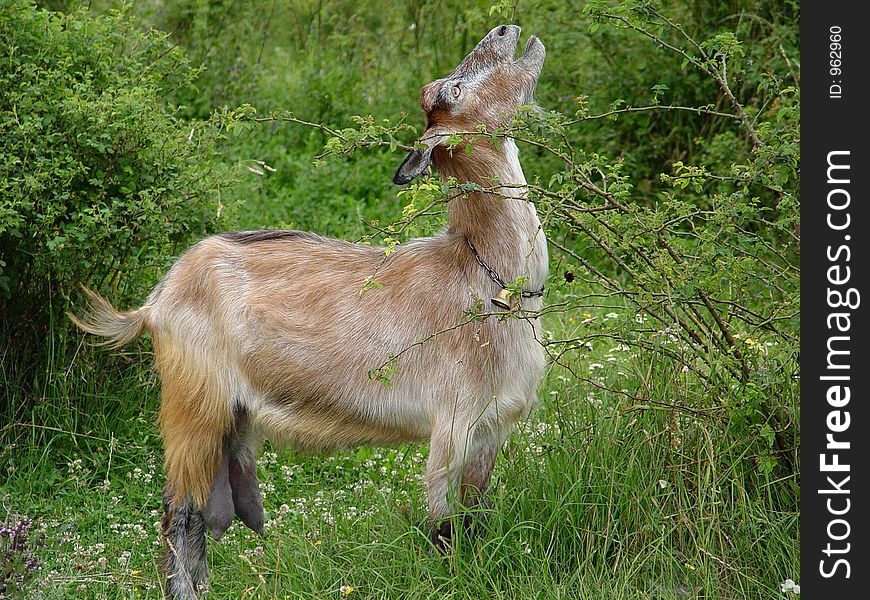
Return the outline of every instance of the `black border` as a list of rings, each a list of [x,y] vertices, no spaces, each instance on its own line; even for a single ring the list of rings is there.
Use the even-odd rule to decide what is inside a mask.
[[[868,414],[870,370],[864,345],[870,345],[866,313],[870,308],[870,291],[867,287],[869,228],[867,182],[870,177],[867,159],[870,99],[864,92],[870,34],[867,20],[861,18],[863,2],[815,2],[801,3],[801,298],[801,579],[801,597],[866,598],[870,563],[867,516],[870,506],[868,499],[868,439],[870,432]],[[849,411],[850,427],[834,439],[850,442],[850,449],[838,451],[840,463],[849,464],[849,473],[822,473],[819,454],[837,452],[825,449],[829,411],[838,410],[828,404],[826,393],[833,382],[819,379],[833,372],[827,368],[829,336],[849,336],[848,342],[838,341],[839,348],[851,351],[841,362],[851,367],[837,373],[848,374],[851,399],[840,411]],[[855,310],[830,308],[827,298],[828,288],[837,289],[828,282],[828,268],[839,263],[841,277],[850,266],[851,281],[838,287],[843,290],[853,286],[861,295],[860,304]],[[850,196],[848,230],[836,231],[827,226],[829,191],[844,187]],[[849,156],[839,155],[836,160],[849,163],[849,184],[828,184],[828,152],[849,151]],[[842,28],[842,75],[831,75],[830,33],[833,26]],[[828,330],[828,313],[849,311],[851,326],[848,334]],[[836,517],[849,521],[848,537],[841,541],[829,540],[827,525]],[[829,573],[838,557],[847,560],[850,566],[849,578],[842,563],[830,578],[822,577],[820,560]],[[825,502],[831,497],[834,509],[842,509],[848,496],[850,511],[839,517],[830,514]],[[845,250],[837,261],[828,260],[828,248],[832,254],[844,243],[852,250],[848,263]],[[824,494],[819,491],[832,488],[827,479],[828,475],[849,494]],[[823,553],[829,541],[833,548],[849,546],[849,552],[828,557]],[[833,83],[842,86],[841,98],[832,97],[830,87]],[[837,522],[832,529],[835,536],[844,534],[847,526]],[[843,220],[842,210],[833,217]],[[835,201],[846,197],[836,192]]]

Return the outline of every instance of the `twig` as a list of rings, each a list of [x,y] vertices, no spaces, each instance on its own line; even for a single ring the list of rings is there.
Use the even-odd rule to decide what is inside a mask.
[[[316,129],[342,141],[347,141],[347,138],[338,131],[321,123],[312,122],[297,118],[287,114],[274,115],[273,113],[268,115],[251,117],[250,120],[257,122],[274,122],[279,121],[292,123]],[[395,147],[408,152],[412,151],[415,147],[406,145],[401,143],[384,140],[364,140],[358,143],[360,146],[367,147],[373,146],[378,147]]]
[[[587,115],[565,122],[564,125],[569,126],[577,124],[583,121],[594,120],[606,118],[619,114],[639,112],[664,111],[683,111],[698,114],[704,114],[722,117],[734,120],[741,120],[738,116],[733,114],[717,111],[702,107],[688,107],[672,105],[651,105],[639,107],[628,107],[594,115]]]

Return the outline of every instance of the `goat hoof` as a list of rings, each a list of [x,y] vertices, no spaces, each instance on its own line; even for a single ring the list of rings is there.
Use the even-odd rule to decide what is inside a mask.
[[[486,498],[481,498],[478,503],[478,507],[471,512],[465,515],[463,521],[463,530],[469,539],[475,539],[481,536],[485,524],[490,520],[490,514],[487,509],[491,507],[491,502]]]
[[[439,525],[430,527],[429,539],[434,551],[442,555],[446,554],[452,547],[453,529],[451,521],[447,520]]]

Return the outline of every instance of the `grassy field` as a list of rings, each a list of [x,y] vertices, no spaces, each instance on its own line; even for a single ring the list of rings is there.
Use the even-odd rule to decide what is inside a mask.
[[[566,136],[577,149],[577,171],[613,186],[621,175],[630,179],[631,201],[651,213],[606,214],[597,235],[646,217],[650,232],[673,226],[677,247],[688,260],[709,254],[719,261],[687,274],[653,254],[659,239],[643,230],[614,241],[609,255],[559,217],[565,205],[542,201],[539,207],[551,242],[551,274],[542,321],[550,363],[532,416],[519,424],[498,457],[487,507],[476,512],[477,536],[459,538],[445,556],[433,551],[428,539],[424,482],[426,445],[353,449],[329,456],[305,456],[267,445],[258,466],[267,520],[262,538],[236,522],[220,542],[209,541],[209,598],[320,599],[744,599],[789,598],[782,582],[799,579],[799,381],[796,376],[797,324],[789,294],[800,298],[787,245],[797,166],[788,162],[789,138],[770,123],[790,123],[794,89],[772,99],[755,90],[784,88],[794,74],[796,23],[786,2],[781,13],[766,14],[763,3],[665,5],[707,48],[736,47],[714,27],[738,24],[732,14],[766,16],[738,20],[746,59],[736,88],[769,149],[778,135],[782,145],[768,157],[734,131],[739,118],[699,120],[685,105],[730,110],[719,89],[629,27],[597,30],[585,7],[572,3],[408,2],[386,10],[381,3],[333,1],[285,6],[280,3],[140,3],[130,11],[138,29],[153,25],[175,33],[172,41],[208,66],[194,86],[171,91],[183,145],[215,110],[251,102],[263,116],[282,109],[332,127],[353,127],[352,114],[423,125],[416,100],[420,85],[442,75],[494,24],[515,20],[546,41],[549,57],[537,92],[540,105],[570,116],[591,105],[593,114],[650,104],[651,89],[677,108],[578,121]],[[64,321],[47,333],[34,369],[8,364],[14,353],[0,344],[0,497],[6,517],[0,541],[8,595],[27,598],[160,598],[162,450],[155,419],[160,391],[147,339],[116,352],[92,347]],[[383,241],[377,228],[399,220],[407,199],[389,182],[402,154],[372,147],[320,161],[327,135],[317,128],[272,121],[220,131],[219,162],[236,169],[217,203],[228,228],[295,227],[345,239]],[[745,302],[751,312],[727,314],[747,371],[732,378],[734,339],[726,349],[708,313],[694,312],[711,322],[706,356],[637,308],[637,297],[696,300],[694,285],[712,285],[726,307]],[[637,288],[616,258],[634,253],[640,243],[675,285],[648,290]],[[549,191],[563,161],[533,145],[520,145],[527,178]],[[445,222],[441,210],[396,237],[429,234]],[[167,261],[136,256],[143,280],[157,276]],[[605,293],[578,256],[616,283],[619,292]],[[701,50],[684,30],[664,27],[674,44]],[[692,218],[672,221],[659,207],[684,206]],[[694,163],[683,185],[660,182]],[[759,64],[786,81],[762,81]],[[727,214],[724,199],[749,203]],[[107,275],[105,287],[131,291]],[[758,274],[769,266],[779,274],[768,281]],[[729,238],[731,221],[740,221],[739,236]],[[93,2],[93,14],[117,3]],[[63,313],[68,297],[51,297]]]
[[[432,552],[427,538],[424,483],[425,446],[357,449],[330,456],[300,456],[267,447],[258,464],[267,514],[266,534],[260,538],[237,522],[220,542],[210,542],[211,597],[246,598],[781,598],[779,583],[798,576],[797,513],[771,510],[795,492],[795,479],[746,477],[754,469],[748,457],[730,456],[730,470],[718,471],[723,458],[713,456],[717,426],[678,407],[689,392],[677,373],[668,377],[619,344],[592,343],[567,369],[552,365],[541,390],[539,408],[514,433],[499,458],[490,495],[493,505],[480,515],[481,531],[475,539],[458,538],[456,550],[444,557]],[[122,395],[61,378],[46,382],[45,404],[34,411],[18,437],[2,449],[4,507],[11,512],[37,517],[29,537],[43,562],[28,593],[33,598],[159,598],[161,450],[153,420],[158,386],[150,373],[130,366],[124,380],[111,386]],[[576,373],[612,389],[646,386],[660,391],[663,406],[641,405],[577,379]],[[569,316],[544,322],[550,333],[572,336],[583,332],[582,320]],[[584,318],[635,319],[634,313],[613,310]],[[144,351],[128,355],[134,363],[150,360]],[[66,385],[77,389],[69,398],[64,395]],[[758,483],[757,490],[744,487],[747,481]]]

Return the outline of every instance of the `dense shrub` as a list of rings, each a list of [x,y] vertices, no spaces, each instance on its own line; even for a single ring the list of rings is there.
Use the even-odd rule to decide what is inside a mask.
[[[186,87],[196,75],[181,50],[169,42],[165,33],[138,31],[122,11],[94,17],[81,10],[66,16],[38,9],[27,0],[1,0],[0,5],[0,233],[0,347],[6,376],[21,381],[25,365],[37,365],[49,336],[62,330],[62,316],[69,297],[81,282],[108,292],[124,301],[150,287],[169,258],[185,247],[192,238],[215,229],[221,220],[221,191],[228,182],[228,172],[212,160],[217,132],[206,123],[180,121],[166,99],[172,91]]]

